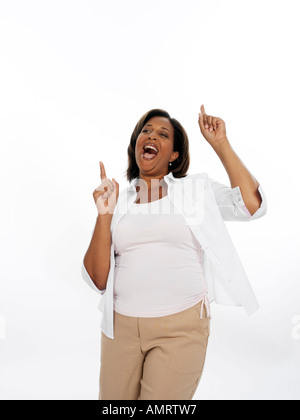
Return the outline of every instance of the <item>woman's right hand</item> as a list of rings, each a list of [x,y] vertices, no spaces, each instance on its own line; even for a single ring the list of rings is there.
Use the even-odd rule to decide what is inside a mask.
[[[112,215],[116,206],[119,194],[119,184],[112,177],[112,181],[106,177],[106,174],[103,162],[100,161],[100,169],[101,183],[99,187],[97,187],[93,193],[94,200],[99,214],[104,215],[108,213]]]

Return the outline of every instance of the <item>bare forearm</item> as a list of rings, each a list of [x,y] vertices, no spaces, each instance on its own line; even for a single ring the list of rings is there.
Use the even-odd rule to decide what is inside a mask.
[[[246,167],[233,149],[229,142],[227,138],[213,146],[213,148],[219,157],[229,177],[230,182],[231,184],[231,189],[239,185],[246,206],[252,215],[257,210],[260,206],[261,202],[261,198],[258,189],[259,183]]]
[[[110,268],[111,235],[111,221],[113,215],[108,213],[104,215],[98,215],[93,235],[88,249],[84,258],[84,264],[86,269],[97,288],[101,290],[105,289]]]

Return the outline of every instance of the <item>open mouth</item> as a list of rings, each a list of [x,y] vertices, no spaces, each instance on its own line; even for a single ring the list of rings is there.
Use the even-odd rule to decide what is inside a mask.
[[[156,147],[151,145],[145,145],[143,149],[145,151],[142,154],[142,158],[145,160],[151,160],[155,159],[158,154],[158,151]]]

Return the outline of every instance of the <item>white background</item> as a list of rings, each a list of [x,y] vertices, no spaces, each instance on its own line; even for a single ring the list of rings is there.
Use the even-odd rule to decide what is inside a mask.
[[[228,177],[220,160],[201,134],[198,124],[198,113],[203,102],[207,113],[224,119],[230,143],[247,167],[261,184],[268,198],[268,214],[252,223],[226,223],[262,308],[250,318],[243,309],[212,305],[213,317],[205,371],[194,399],[298,399],[300,395],[299,157],[299,2],[268,0],[204,0],[116,0],[112,1],[80,0],[1,0],[0,5],[0,180],[1,184],[0,357],[0,399],[97,399],[100,362],[100,313],[97,308],[100,297],[87,286],[81,278],[80,269],[96,220],[96,207],[91,193],[100,183],[99,160],[104,161],[108,178],[114,177],[123,189],[126,185],[127,149],[134,126],[143,114],[153,108],[164,108],[185,127],[190,140],[191,162],[189,173],[207,172],[212,178],[229,185]]]

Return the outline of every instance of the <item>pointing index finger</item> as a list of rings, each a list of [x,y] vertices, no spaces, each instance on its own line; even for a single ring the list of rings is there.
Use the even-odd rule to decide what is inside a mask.
[[[204,106],[204,103],[203,105],[202,103],[201,108],[202,115],[205,115],[206,114]]]
[[[101,179],[106,179],[106,174],[103,162],[102,161],[98,162],[100,163],[100,173]]]

